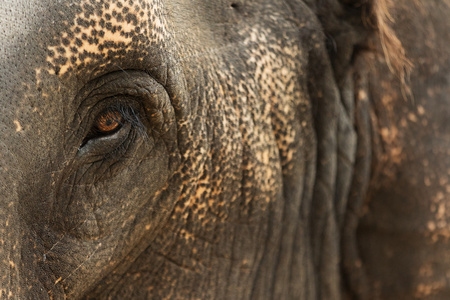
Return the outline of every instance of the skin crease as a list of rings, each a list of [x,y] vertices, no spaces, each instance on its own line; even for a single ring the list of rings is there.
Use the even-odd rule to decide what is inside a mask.
[[[13,0],[0,7],[0,211],[0,294],[2,299],[409,299],[446,299],[450,290],[445,270],[449,262],[447,214],[449,155],[448,109],[449,93],[448,15],[450,3],[416,2],[418,10],[413,10],[401,0],[392,10],[397,18],[403,11],[416,22],[400,18],[394,28],[416,68],[410,73],[411,103],[402,97],[403,88],[383,57],[381,44],[374,29],[363,20],[374,1],[268,1],[95,0],[35,1]],[[120,129],[99,133],[97,121],[120,112]],[[423,24],[423,45],[418,47],[409,30],[411,24]]]

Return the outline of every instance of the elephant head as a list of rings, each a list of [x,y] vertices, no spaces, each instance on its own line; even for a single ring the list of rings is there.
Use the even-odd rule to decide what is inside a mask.
[[[380,218],[391,216],[382,198],[403,200],[397,192],[408,185],[398,181],[397,173],[406,169],[398,149],[415,154],[404,137],[415,130],[410,125],[426,108],[407,104],[401,95],[426,95],[420,92],[429,88],[427,121],[443,114],[435,103],[443,99],[449,84],[439,83],[437,92],[414,72],[412,84],[402,81],[409,64],[395,29],[407,49],[415,49],[403,27],[391,28],[385,1],[254,0],[250,1],[148,0],[12,0],[0,6],[0,294],[2,299],[251,299],[340,299],[347,295],[367,298],[377,289],[381,296],[397,295],[382,280],[384,275],[395,280],[396,272],[389,273],[382,247],[392,247],[394,254],[401,255],[401,245],[379,233]],[[433,4],[420,5],[422,12],[414,12],[401,2],[397,6],[419,22],[429,13],[443,22],[447,5],[439,12]],[[450,165],[437,157],[429,160],[430,168],[443,176]],[[410,119],[404,127],[390,127],[399,112]],[[448,23],[432,27],[435,33],[447,34]],[[435,73],[438,78],[445,78],[449,63]],[[450,144],[436,136],[440,149]],[[418,47],[415,56],[420,57],[427,49]],[[425,36],[425,40],[444,49],[441,44]],[[448,60],[448,53],[436,57]]]

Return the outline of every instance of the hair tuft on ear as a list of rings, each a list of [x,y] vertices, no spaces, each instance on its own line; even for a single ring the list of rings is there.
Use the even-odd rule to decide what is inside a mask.
[[[364,18],[366,23],[375,28],[387,64],[390,70],[399,77],[403,86],[408,90],[406,81],[413,67],[412,62],[407,57],[405,51],[401,42],[396,35],[392,27],[395,21],[391,13],[394,4],[392,0],[371,0],[369,6],[369,17]]]

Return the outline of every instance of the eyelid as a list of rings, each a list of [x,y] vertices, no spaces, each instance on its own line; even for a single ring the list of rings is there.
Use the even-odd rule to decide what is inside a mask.
[[[139,112],[137,112],[132,104],[127,105],[123,104],[112,104],[107,108],[102,110],[93,120],[91,128],[79,146],[78,151],[84,148],[87,144],[98,140],[98,143],[105,143],[105,147],[103,147],[104,153],[105,155],[110,150],[116,146],[113,139],[120,139],[124,136],[116,134],[122,131],[130,131],[131,129],[135,130],[137,134],[144,138],[147,138],[146,126],[142,123]],[[107,124],[109,120],[113,120],[111,124]],[[103,126],[104,124],[104,128],[100,128]],[[110,137],[110,139],[106,138]]]
[[[65,145],[67,153],[76,153],[81,147],[85,145],[89,138],[99,138],[100,136],[115,135],[116,132],[121,131],[120,127],[110,132],[104,132],[104,130],[96,130],[100,134],[88,136],[94,126],[96,117],[103,111],[107,109],[115,109],[122,113],[123,118],[122,127],[129,122],[133,130],[141,139],[147,139],[155,134],[159,135],[164,133],[169,127],[167,120],[171,120],[175,118],[173,109],[166,88],[146,73],[138,70],[127,70],[126,77],[123,72],[116,72],[104,75],[87,83],[78,92],[73,102],[76,107],[76,113],[72,121],[68,124]],[[149,112],[159,112],[154,116],[149,114]]]
[[[96,157],[105,155],[107,153],[112,151],[117,148],[126,141],[127,138],[133,126],[129,123],[125,123],[120,129],[112,134],[92,138],[86,141],[83,145],[79,147],[77,155],[80,157]]]

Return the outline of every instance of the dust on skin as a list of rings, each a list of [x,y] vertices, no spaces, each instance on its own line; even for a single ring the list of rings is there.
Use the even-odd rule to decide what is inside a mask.
[[[236,77],[220,72],[210,75],[214,86],[206,90],[216,93],[206,97],[216,99],[209,111],[222,111],[229,110],[233,112],[221,116],[214,127],[214,135],[221,144],[219,149],[200,149],[195,155],[191,152],[186,153],[185,157],[190,160],[189,165],[196,171],[196,176],[189,176],[183,184],[190,187],[189,181],[194,181],[195,191],[186,190],[181,196],[181,200],[174,210],[173,219],[199,218],[204,226],[211,222],[211,214],[223,219],[227,218],[227,206],[238,199],[239,193],[232,195],[229,203],[218,199],[223,198],[223,188],[234,180],[232,173],[244,171],[251,180],[243,182],[242,191],[246,193],[264,195],[265,204],[260,207],[264,211],[271,200],[276,198],[273,192],[279,184],[278,178],[280,170],[274,168],[274,163],[279,160],[278,156],[282,155],[282,162],[285,166],[297,148],[292,145],[298,142],[300,134],[290,125],[295,116],[288,113],[298,106],[292,99],[297,99],[305,105],[306,101],[295,87],[297,74],[291,70],[298,70],[295,57],[301,53],[297,46],[282,47],[270,42],[270,49],[266,46],[269,39],[273,38],[273,34],[264,28],[252,28],[250,33],[241,33],[248,36],[242,43],[248,50],[249,55],[246,63],[253,68],[252,78],[236,81]],[[242,165],[231,166],[226,163],[211,168],[210,162],[214,160],[213,156],[227,157],[231,158],[244,151],[251,151],[247,156],[252,157]],[[228,66],[219,58],[208,53],[204,54],[218,70],[226,70]],[[242,210],[244,214],[248,213],[246,207],[255,196],[247,195],[243,197],[246,201]],[[274,137],[274,132],[283,128],[285,134]],[[180,231],[181,236],[194,236],[187,231]],[[278,56],[273,53],[285,53],[286,57]],[[235,91],[227,90],[227,87],[236,87]],[[243,149],[241,145],[249,145],[250,149]],[[191,59],[199,56],[190,54]],[[249,108],[257,108],[251,112]],[[281,87],[287,88],[280,92]],[[271,101],[260,101],[266,99]]]
[[[425,127],[428,123],[428,121],[425,108],[421,105],[417,105],[414,111],[408,111],[406,104],[403,112],[399,117],[394,110],[396,101],[412,101],[409,99],[402,99],[395,90],[393,90],[389,83],[384,81],[380,84],[386,91],[390,90],[392,91],[383,93],[381,100],[386,119],[391,120],[382,125],[378,130],[385,149],[384,157],[381,158],[386,162],[389,162],[389,167],[385,168],[385,175],[394,179],[395,175],[390,171],[395,166],[401,165],[406,158],[404,151],[403,146],[401,141],[404,139],[403,132],[413,124],[421,123]],[[400,117],[401,118],[397,123],[392,120],[396,120]]]
[[[18,121],[20,120],[15,120],[13,121],[16,126],[16,132],[19,132],[23,130],[23,129],[20,122]]]
[[[280,173],[290,162],[289,158],[298,146],[294,143],[301,143],[299,128],[293,127],[295,115],[287,111],[307,105],[304,97],[294,85],[298,84],[297,75],[288,70],[300,70],[297,56],[300,51],[293,45],[283,47],[276,43],[274,34],[263,28],[254,28],[251,33],[241,33],[246,37],[242,42],[246,49],[245,60],[246,65],[251,71],[247,74],[237,73],[221,56],[209,51],[202,56],[198,64],[200,69],[205,64],[214,68],[201,71],[207,73],[208,82],[197,81],[205,87],[205,94],[199,104],[199,118],[208,115],[210,123],[191,138],[197,144],[183,155],[189,170],[182,175],[185,188],[179,198],[171,217],[173,223],[165,230],[176,235],[178,250],[173,247],[159,247],[158,255],[168,258],[175,256],[171,251],[178,251],[184,253],[183,257],[175,258],[175,264],[187,269],[208,273],[208,261],[201,262],[201,253],[211,253],[215,251],[223,254],[233,252],[215,248],[215,240],[219,236],[231,240],[236,231],[232,224],[242,219],[261,217],[266,214],[274,199],[278,199],[277,191],[281,190]],[[248,271],[254,264],[255,256],[242,255],[236,267]],[[214,137],[214,142],[211,146],[208,141],[202,145],[201,140]],[[196,60],[200,58],[195,52],[185,56]],[[278,51],[283,54],[292,52],[292,56],[270,54]],[[231,242],[221,247],[239,247]],[[282,134],[274,136],[278,129]],[[170,282],[170,274],[165,280]],[[277,49],[268,48],[267,44]],[[248,273],[242,277],[244,281]]]
[[[400,165],[404,158],[403,155],[403,147],[399,143],[400,135],[399,137],[400,132],[396,124],[388,124],[388,126],[383,126],[380,130],[380,134],[383,141],[387,148],[386,153],[387,157],[384,160],[389,161],[394,165]],[[386,113],[389,117],[389,119],[396,119],[392,117],[395,115],[394,109],[394,105],[396,100],[398,96],[395,92],[391,93],[384,93],[381,100]],[[380,84],[385,90],[391,89],[390,83],[385,81]],[[399,123],[406,123],[405,119],[404,121]]]
[[[438,191],[433,198],[430,206],[430,210],[433,215],[433,219],[427,222],[427,227],[428,231],[427,236],[431,237],[431,241],[434,243],[438,242],[440,239],[449,240],[450,238],[450,232],[449,225],[448,221],[450,217],[448,204],[443,191]],[[444,187],[444,185],[441,186]]]
[[[445,288],[446,284],[446,281],[447,280],[444,279],[430,283],[422,284],[418,284],[415,292],[414,296],[418,298],[429,297],[433,295],[435,293]]]

